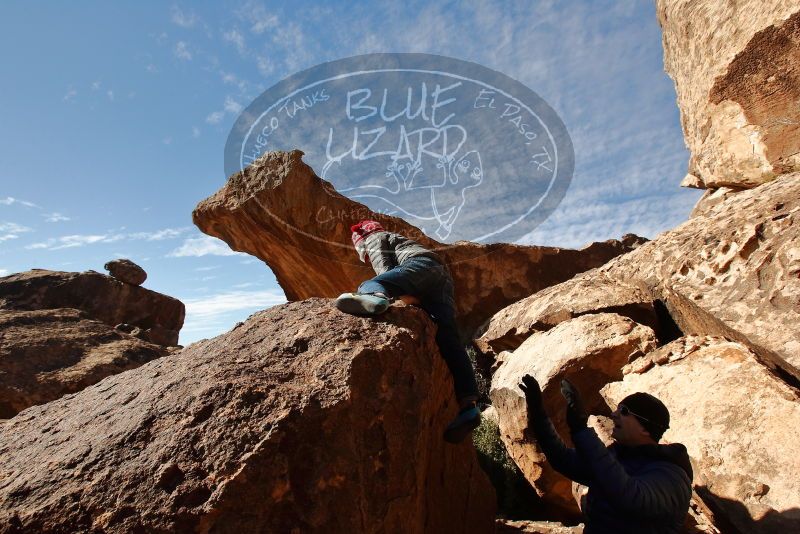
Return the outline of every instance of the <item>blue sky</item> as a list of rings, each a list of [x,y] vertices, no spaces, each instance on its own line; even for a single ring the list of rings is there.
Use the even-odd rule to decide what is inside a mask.
[[[227,2],[49,3],[4,2],[0,8],[0,45],[2,50],[0,104],[0,275],[35,268],[76,271],[101,269],[107,260],[127,256],[148,270],[147,287],[179,298],[187,304],[187,321],[180,338],[183,344],[222,333],[255,311],[285,299],[269,269],[258,259],[231,252],[225,244],[203,235],[190,222],[194,205],[224,185],[223,152],[226,137],[239,112],[267,88],[297,71],[330,60],[372,52],[426,52],[472,61],[503,73],[530,87],[554,108],[567,126],[575,148],[576,170],[571,186],[559,208],[522,242],[573,247],[634,232],[651,238],[685,220],[700,193],[678,187],[689,161],[680,128],[673,84],[663,71],[661,37],[652,2],[643,0],[523,2],[498,0],[473,2]]]

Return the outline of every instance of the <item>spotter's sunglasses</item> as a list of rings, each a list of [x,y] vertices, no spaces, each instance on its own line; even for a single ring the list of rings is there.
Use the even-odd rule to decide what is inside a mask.
[[[628,407],[623,404],[619,404],[618,409],[620,415],[625,416],[632,415],[638,419],[652,423],[650,420],[631,411]]]

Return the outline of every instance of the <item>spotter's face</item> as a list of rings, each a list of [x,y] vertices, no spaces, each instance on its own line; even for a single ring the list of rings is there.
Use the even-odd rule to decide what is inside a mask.
[[[612,437],[618,444],[633,446],[651,442],[653,441],[648,431],[643,427],[638,419],[633,414],[625,415],[621,415],[619,406],[616,411],[612,413],[611,417],[614,423],[612,433]]]

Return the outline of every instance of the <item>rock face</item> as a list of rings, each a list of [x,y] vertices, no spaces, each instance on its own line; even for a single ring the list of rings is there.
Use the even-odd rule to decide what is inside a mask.
[[[132,261],[127,259],[117,259],[106,263],[104,267],[112,277],[129,284],[139,286],[146,280],[147,276],[146,272],[138,265]]]
[[[47,309],[72,308],[84,311],[89,317],[113,327],[121,323],[127,323],[139,327],[143,330],[154,328],[163,333],[160,341],[169,342],[160,344],[177,345],[179,332],[185,318],[185,306],[177,299],[140,287],[119,281],[109,276],[92,271],[82,272],[64,272],[35,269],[0,278],[0,309],[26,310],[30,311]]]
[[[800,428],[800,397],[797,390],[790,387],[759,364],[754,354],[743,345],[720,338],[691,336],[677,340],[634,362],[621,382],[610,384],[602,390],[612,406],[627,395],[637,391],[646,391],[660,398],[671,411],[671,426],[663,438],[667,441],[685,443],[693,461],[696,488],[701,497],[740,532],[757,533],[796,531],[800,520],[800,460],[795,429]]]
[[[507,520],[498,518],[496,534],[511,534],[515,533],[534,534],[583,534],[583,525],[573,526],[568,526],[558,523],[543,521]]]
[[[692,211],[689,217],[694,217],[700,215],[705,215],[712,208],[732,195],[737,193],[742,190],[738,188],[721,187],[720,188],[707,190],[697,202]]]
[[[624,243],[615,241],[594,244],[581,250],[501,244],[485,245],[463,242],[447,246],[421,235],[420,231],[399,218],[378,214],[336,192],[330,183],[321,180],[301,159],[303,152],[296,150],[289,152],[268,152],[242,172],[232,175],[224,187],[197,206],[193,213],[193,221],[203,232],[223,240],[234,250],[247,252],[263,260],[272,270],[289,300],[317,297],[334,297],[345,291],[353,291],[363,281],[375,275],[370,267],[359,262],[351,243],[349,226],[361,219],[370,218],[380,221],[386,229],[415,239],[428,248],[436,249],[450,267],[454,278],[460,324],[464,331],[471,332],[498,310],[541,289],[568,279],[578,273],[598,266],[640,244],[635,236],[629,236]]]
[[[622,377],[622,368],[631,358],[648,352],[656,347],[655,333],[651,329],[619,315],[608,313],[601,313],[582,316],[566,321],[546,332],[533,334],[512,353],[507,355],[504,362],[493,376],[490,396],[497,414],[501,437],[511,457],[535,489],[551,503],[574,510],[571,482],[550,467],[540,449],[523,434],[527,424],[525,398],[518,385],[525,374],[530,374],[536,378],[542,389],[543,401],[556,429],[565,437],[569,434],[565,419],[564,402],[560,392],[560,381],[567,377],[584,395],[585,407],[592,413],[610,413],[598,391],[603,385]]]
[[[0,532],[59,532],[79,530],[113,532],[481,532],[493,531],[495,496],[469,441],[455,447],[442,441],[442,430],[457,409],[448,370],[436,351],[433,325],[421,310],[396,307],[376,321],[340,314],[329,301],[313,300],[291,303],[260,312],[222,336],[195,344],[168,358],[162,358],[43,406],[30,408],[0,427]]]
[[[800,173],[795,173],[729,197],[676,228],[595,270],[581,274],[572,280],[553,287],[497,314],[491,319],[479,346],[499,346],[512,337],[518,341],[524,334],[583,311],[605,311],[648,294],[650,302],[663,303],[680,331],[687,334],[724,336],[745,344],[767,365],[800,380],[800,344],[797,327],[800,322],[800,229]],[[638,288],[624,293],[619,289],[626,286]],[[578,296],[585,292],[586,303]],[[661,320],[657,327],[667,329]]]
[[[82,311],[66,309],[27,311],[0,310],[0,418],[10,418],[29,406],[48,402],[96,383],[107,376],[137,367],[151,360],[169,354],[165,349],[112,329],[102,322],[89,319]]]
[[[110,375],[119,373],[170,353],[168,347],[177,345],[178,335],[185,313],[184,305],[178,300],[92,271],[80,273],[33,270],[0,278],[0,418],[7,418],[32,405],[48,402],[91,385]]]
[[[663,35],[665,69],[675,82],[683,129],[687,145],[692,154],[685,186],[713,188],[724,186],[753,187],[782,174],[800,170],[800,73],[800,6],[792,0],[657,0],[657,12]]]

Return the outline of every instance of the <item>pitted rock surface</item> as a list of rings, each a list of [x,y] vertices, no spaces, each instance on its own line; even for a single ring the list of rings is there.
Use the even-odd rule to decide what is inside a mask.
[[[487,329],[474,343],[482,353],[494,357],[504,350],[514,350],[535,332],[547,331],[562,322],[581,315],[608,312],[625,316],[654,329],[658,329],[658,322],[651,295],[639,288],[592,270],[583,276],[548,288],[508,306],[493,316],[487,325]]]
[[[580,274],[571,280],[501,311],[492,318],[478,345],[502,347],[509,339],[518,344],[526,332],[532,332],[577,313],[582,308],[587,312],[604,311],[630,299],[616,288],[638,287],[631,295],[647,295],[646,301],[663,303],[680,331],[685,334],[722,336],[745,344],[766,365],[800,381],[800,205],[800,173],[794,173],[757,187],[729,196],[672,230],[595,270]],[[585,287],[585,296],[579,296]]]
[[[376,275],[370,267],[360,262],[352,247],[350,225],[365,218],[377,220],[388,230],[407,236],[438,252],[449,266],[454,279],[458,313],[462,330],[471,333],[494,313],[513,302],[605,262],[640,245],[642,239],[627,235],[625,242],[614,240],[590,245],[581,250],[504,244],[481,245],[468,242],[460,242],[447,247],[421,234],[419,230],[399,218],[378,214],[336,192],[331,184],[321,179],[301,159],[303,152],[296,150],[289,152],[268,152],[244,170],[231,176],[224,187],[198,205],[193,213],[193,222],[204,232],[225,241],[233,250],[247,252],[264,261],[273,271],[289,301],[312,297],[335,297],[342,293],[355,290],[361,282]]]
[[[421,310],[396,306],[378,320],[343,315],[328,301],[315,299],[283,305],[257,313],[225,335],[194,344],[174,355],[109,378],[78,393],[23,412],[0,427],[0,532],[61,532],[77,530],[115,532],[402,532],[485,533],[494,529],[495,496],[469,441],[453,447],[442,440],[442,430],[457,410],[448,369],[436,349],[433,324]]]

